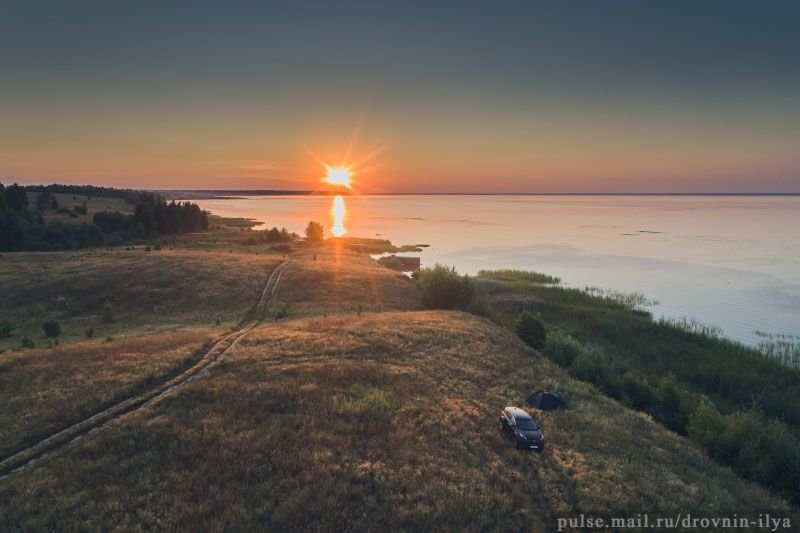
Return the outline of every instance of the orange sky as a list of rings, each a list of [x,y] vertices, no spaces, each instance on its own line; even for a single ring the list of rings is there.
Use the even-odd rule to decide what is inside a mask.
[[[680,1],[661,6],[627,3],[611,18],[603,6],[587,5],[579,12],[544,3],[491,11],[484,5],[442,3],[415,10],[370,3],[334,6],[321,2],[314,10],[293,6],[196,3],[191,12],[172,5],[139,6],[90,2],[50,6],[21,2],[6,10],[0,22],[0,181],[28,183],[59,182],[165,189],[316,189],[324,172],[323,164],[353,163],[380,148],[367,162],[357,166],[356,185],[360,192],[800,192],[800,78],[791,44],[800,40],[792,21],[798,4],[779,2],[757,7],[740,4],[726,8],[723,22],[714,6],[693,6],[690,15]],[[358,140],[345,157],[356,131]]]

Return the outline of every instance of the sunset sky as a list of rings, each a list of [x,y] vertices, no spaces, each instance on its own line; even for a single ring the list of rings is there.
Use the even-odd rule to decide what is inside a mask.
[[[365,192],[800,192],[800,2],[793,1],[439,2],[155,2],[0,0],[0,181],[86,183],[149,188],[318,188],[326,163],[356,162],[355,188]]]

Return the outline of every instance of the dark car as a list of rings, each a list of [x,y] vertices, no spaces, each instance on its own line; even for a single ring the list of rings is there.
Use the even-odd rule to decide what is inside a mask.
[[[532,449],[541,452],[544,448],[544,436],[541,430],[531,416],[525,411],[516,407],[507,407],[501,411],[499,422],[500,430],[512,436],[514,440],[515,447],[519,449]]]

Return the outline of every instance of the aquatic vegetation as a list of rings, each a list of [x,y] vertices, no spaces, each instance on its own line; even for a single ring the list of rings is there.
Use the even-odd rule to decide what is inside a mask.
[[[496,270],[479,270],[478,277],[503,281],[520,281],[538,284],[557,284],[561,283],[561,278],[538,272],[518,270],[514,269],[500,269]]]
[[[722,339],[723,335],[722,329],[718,326],[704,323],[696,319],[687,317],[673,318],[661,317],[658,323],[675,328],[694,334],[716,339]]]
[[[758,331],[755,333],[765,339],[758,343],[758,350],[767,357],[777,361],[786,366],[796,368],[800,368],[800,336],[785,334],[769,334]]]
[[[586,286],[583,290],[588,294],[595,297],[613,301],[619,303],[624,307],[631,310],[645,310],[646,308],[658,305],[658,301],[647,297],[643,294],[638,292],[627,292],[611,289],[606,289],[594,286]]]

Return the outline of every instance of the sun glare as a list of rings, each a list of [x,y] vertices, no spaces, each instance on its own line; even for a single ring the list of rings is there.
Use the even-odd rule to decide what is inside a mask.
[[[333,224],[330,231],[334,237],[340,237],[347,233],[344,223],[347,211],[345,205],[343,197],[337,194],[333,201],[331,213]]]
[[[345,167],[333,167],[325,164],[325,167],[327,174],[322,180],[324,182],[333,185],[343,186],[351,189],[351,178],[353,174],[351,170]]]

